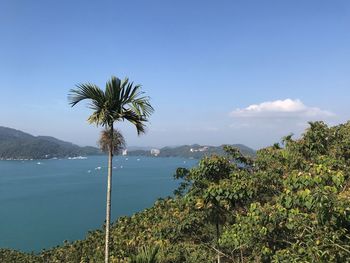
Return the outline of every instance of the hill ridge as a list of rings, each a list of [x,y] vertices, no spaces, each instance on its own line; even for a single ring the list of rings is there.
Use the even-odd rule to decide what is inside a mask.
[[[93,155],[100,154],[100,150],[98,148],[89,146],[81,147],[72,143],[61,140],[51,136],[35,136],[17,129],[1,126],[0,127],[0,159],[43,159],[69,157],[84,155]]]
[[[175,147],[171,147],[167,146],[160,148],[155,148],[160,151],[158,154],[152,153],[148,150],[137,150],[129,151],[127,155],[134,156],[147,156],[170,157],[179,157],[199,159],[207,155],[216,154],[220,155],[224,154],[223,145],[229,145],[238,148],[244,155],[255,156],[256,151],[246,145],[240,144],[224,144],[217,146],[212,146],[207,144],[203,145],[197,144],[191,144],[189,145],[183,145]]]

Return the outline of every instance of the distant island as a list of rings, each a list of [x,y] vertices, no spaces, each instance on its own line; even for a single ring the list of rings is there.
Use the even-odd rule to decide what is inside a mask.
[[[206,156],[214,154],[223,155],[225,154],[223,147],[225,145],[217,146],[212,146],[204,145],[195,144],[191,145],[186,145],[174,147],[164,147],[159,149],[155,148],[148,150],[133,150],[123,153],[132,156],[147,156],[168,157],[178,157],[187,158],[200,159]],[[256,152],[252,149],[242,144],[232,144],[231,146],[238,148],[242,154],[250,156],[255,156]]]
[[[97,155],[102,153],[98,148],[89,146],[83,147],[48,136],[36,136],[14,129],[0,126],[0,159],[4,160],[9,159],[46,159],[57,158],[72,157],[92,155]]]

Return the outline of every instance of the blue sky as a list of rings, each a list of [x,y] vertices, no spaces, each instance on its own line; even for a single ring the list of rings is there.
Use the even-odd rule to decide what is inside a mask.
[[[0,7],[0,125],[16,128],[37,135],[50,135],[82,145],[95,145],[100,129],[87,124],[86,120],[90,112],[84,105],[71,109],[67,102],[67,93],[76,83],[93,82],[104,88],[105,81],[113,74],[123,79],[126,75],[135,82],[143,85],[143,89],[152,99],[155,110],[146,135],[138,138],[132,126],[123,124],[119,126],[126,136],[129,145],[147,145],[158,146],[196,143],[216,145],[227,143],[241,143],[257,148],[279,141],[281,137],[290,133],[301,134],[308,120],[324,120],[333,125],[350,119],[349,101],[350,97],[350,1],[294,1],[251,0],[239,1],[172,1],[168,0],[150,1],[33,1],[1,0]]]

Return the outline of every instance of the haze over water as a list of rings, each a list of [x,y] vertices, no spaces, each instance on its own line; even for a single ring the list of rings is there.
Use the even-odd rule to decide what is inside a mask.
[[[65,240],[71,241],[84,238],[88,231],[101,228],[105,218],[105,211],[107,160],[106,156],[94,156],[84,160],[70,160],[66,159],[58,160],[23,161],[0,161],[0,247],[18,249],[24,251],[37,251],[61,244]],[[171,195],[178,184],[172,177],[177,167],[190,167],[196,164],[196,160],[177,158],[118,157],[114,158],[112,201],[112,221],[123,215],[130,215],[152,205],[157,198]]]

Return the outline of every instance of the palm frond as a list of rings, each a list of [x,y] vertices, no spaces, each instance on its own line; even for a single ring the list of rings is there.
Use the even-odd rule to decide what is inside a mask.
[[[134,111],[131,109],[124,109],[122,116],[122,119],[128,121],[134,125],[135,125],[137,132],[138,135],[140,135],[146,132],[146,125],[147,119],[143,116],[138,114]]]
[[[94,112],[93,113],[93,114],[89,116],[87,122],[88,120],[89,124],[96,124],[97,126],[101,125],[102,126],[107,126],[110,122],[107,120],[110,119],[103,108],[101,109],[99,109]]]
[[[126,87],[125,86],[129,83],[129,78],[127,77],[125,78],[124,79],[121,83],[121,87],[122,89]]]
[[[147,118],[154,112],[154,109],[149,102],[149,97],[145,96],[144,97],[138,98],[132,101],[132,107],[136,113],[137,112],[140,116],[141,115]]]
[[[97,86],[93,84],[88,83],[86,84],[80,84],[76,85],[77,89],[71,89],[68,97],[69,103],[72,107],[84,100],[89,100],[89,108],[94,110],[93,114],[88,118],[88,123],[94,123],[97,125],[103,125],[105,121],[105,109],[104,111],[105,97],[104,92]]]
[[[150,103],[149,104],[150,97],[146,96],[143,96],[144,92],[141,91],[141,85],[137,85],[133,86],[133,83],[129,83],[127,86],[123,99],[123,105],[127,105],[131,108],[139,115],[141,115],[146,118],[150,116],[154,111],[154,110]]]
[[[138,250],[138,254],[133,256],[129,259],[129,263],[156,263],[160,261],[157,258],[157,257],[159,250],[159,246],[155,246],[153,247],[143,247]]]
[[[109,108],[112,109],[117,110],[121,104],[119,97],[119,95],[121,92],[121,80],[118,78],[114,76],[112,76],[110,80],[106,83],[105,95],[108,105]]]
[[[102,108],[105,100],[105,96],[103,91],[96,85],[94,84],[89,83],[85,84],[80,84],[76,85],[77,89],[71,89],[68,98],[69,103],[72,107],[83,100],[87,100],[88,99],[92,101],[94,106],[98,106]]]
[[[132,101],[136,99],[144,93],[139,89],[141,89],[141,85],[133,85],[133,82],[129,83],[126,85],[125,92],[122,98],[123,104],[127,104],[132,103]]]

